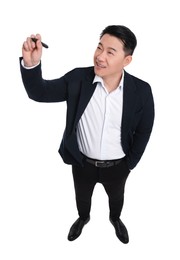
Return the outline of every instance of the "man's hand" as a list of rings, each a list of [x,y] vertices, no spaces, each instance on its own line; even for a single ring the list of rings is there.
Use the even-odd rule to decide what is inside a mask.
[[[31,37],[28,37],[26,41],[23,43],[22,50],[22,54],[24,62],[24,65],[27,67],[31,67],[36,65],[40,62],[42,54],[42,48],[41,39],[41,35],[39,34],[35,34],[37,35],[31,35]],[[31,38],[36,38],[37,40],[35,44],[34,40],[33,42]]]

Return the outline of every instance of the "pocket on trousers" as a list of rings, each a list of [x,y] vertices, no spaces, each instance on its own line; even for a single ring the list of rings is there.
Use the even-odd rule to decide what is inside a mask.
[[[126,169],[129,174],[131,170],[129,168],[126,157],[123,159],[123,161],[125,168]]]

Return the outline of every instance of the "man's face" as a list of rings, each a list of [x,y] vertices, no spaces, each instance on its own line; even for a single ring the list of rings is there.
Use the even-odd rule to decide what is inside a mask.
[[[125,56],[125,53],[123,49],[123,43],[117,38],[108,34],[104,34],[100,41],[94,54],[94,70],[95,74],[105,79],[106,78],[117,77],[121,74],[124,67],[128,65],[131,61],[132,60],[132,56],[131,55]]]

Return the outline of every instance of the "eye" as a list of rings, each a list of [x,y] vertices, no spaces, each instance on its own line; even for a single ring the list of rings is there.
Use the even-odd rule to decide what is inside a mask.
[[[110,51],[108,51],[109,56],[110,55],[114,55],[114,53]]]

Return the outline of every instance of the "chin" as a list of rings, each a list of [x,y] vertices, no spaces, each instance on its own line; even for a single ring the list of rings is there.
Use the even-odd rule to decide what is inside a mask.
[[[94,68],[94,73],[98,76],[103,77],[103,72],[95,67]]]

